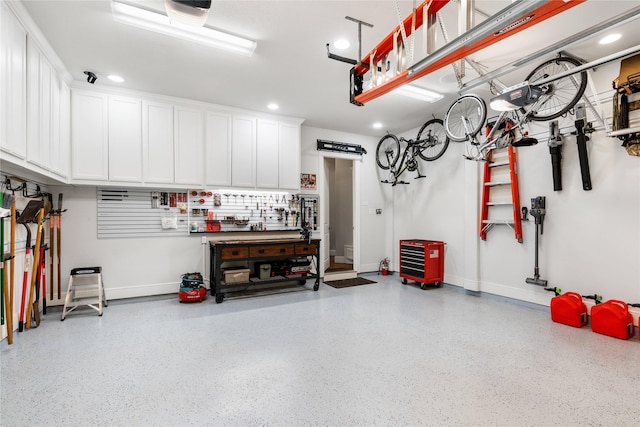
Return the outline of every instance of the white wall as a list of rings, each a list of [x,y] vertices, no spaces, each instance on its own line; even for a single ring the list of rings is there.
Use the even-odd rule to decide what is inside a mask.
[[[617,139],[607,137],[605,130],[592,134],[588,147],[593,190],[583,191],[575,136],[567,136],[563,152],[563,191],[553,192],[550,157],[547,144],[548,123],[533,124],[530,131],[541,141],[537,146],[518,148],[519,160],[520,205],[529,207],[531,197],[546,196],[547,211],[540,243],[540,274],[552,286],[558,286],[564,291],[603,295],[605,299],[618,299],[629,302],[640,302],[640,190],[640,158],[627,155]],[[524,242],[520,244],[515,240],[513,231],[507,227],[491,229],[485,242],[478,237],[478,191],[480,184],[479,166],[462,159],[462,144],[452,143],[442,159],[426,164],[426,178],[393,189],[394,228],[393,241],[405,238],[419,238],[446,241],[445,281],[471,290],[492,293],[538,303],[546,304],[553,295],[539,287],[525,283],[525,278],[533,276],[535,227],[532,220],[523,223]],[[611,80],[618,75],[619,62],[599,68],[592,76],[609,124],[611,114]],[[560,122],[564,134],[574,130],[573,115]],[[406,134],[415,138],[417,129]],[[590,111],[587,120],[595,120]]]

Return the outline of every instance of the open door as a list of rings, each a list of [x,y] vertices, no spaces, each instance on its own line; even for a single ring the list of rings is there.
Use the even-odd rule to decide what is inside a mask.
[[[353,160],[342,157],[335,157],[324,156],[322,166],[321,189],[322,231],[323,235],[322,248],[322,275],[325,281],[347,279],[357,277],[353,258],[355,234],[354,220],[355,216],[354,191],[354,174]],[[350,263],[344,260],[347,247],[350,251]],[[344,191],[347,186],[350,191]]]
[[[323,178],[323,182],[321,199],[322,219],[323,217],[322,230],[323,234],[322,239],[322,269],[323,275],[330,265],[330,247],[331,249],[330,228],[330,190],[331,186],[330,179],[332,173],[330,165],[326,158],[323,164],[324,171]]]

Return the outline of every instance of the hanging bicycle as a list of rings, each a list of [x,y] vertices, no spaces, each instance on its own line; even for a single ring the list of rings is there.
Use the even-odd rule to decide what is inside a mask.
[[[548,78],[581,65],[579,61],[570,57],[557,57],[541,64],[528,75],[524,83],[505,89],[502,94],[492,100],[498,104],[492,108],[502,111],[496,120],[486,125],[486,136],[484,142],[480,142],[476,136],[485,123],[487,110],[484,100],[473,94],[463,95],[450,106],[445,116],[444,124],[445,132],[452,141],[467,143],[464,157],[471,160],[482,161],[487,159],[487,154],[493,149],[506,147],[510,145],[519,146],[527,146],[536,144],[538,140],[528,137],[523,126],[530,121],[547,121],[560,117],[570,111],[583,96],[587,83],[587,72],[583,71],[545,83]],[[544,84],[536,85],[537,80]]]
[[[389,170],[389,177],[381,182],[394,185],[410,183],[399,179],[406,170],[417,173],[416,179],[426,177],[420,173],[418,157],[426,161],[434,161],[443,155],[449,144],[449,139],[445,131],[442,120],[434,118],[426,122],[420,129],[415,140],[399,138],[392,134],[388,134],[381,138],[377,145],[376,152],[376,161],[379,167],[384,170]],[[401,156],[400,157],[401,148],[401,143],[407,143]]]

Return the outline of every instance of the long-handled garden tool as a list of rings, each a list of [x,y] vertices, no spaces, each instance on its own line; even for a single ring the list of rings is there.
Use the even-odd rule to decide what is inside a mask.
[[[34,259],[32,269],[31,283],[29,297],[29,304],[27,304],[27,319],[26,328],[29,329],[34,325],[35,327],[39,326],[40,321],[39,304],[39,290],[36,286],[37,277],[40,267],[41,246],[43,223],[44,218],[49,209],[47,209],[45,203],[45,207],[41,208],[39,211],[37,219],[37,225],[36,240],[34,248]],[[32,320],[35,322],[32,324]]]
[[[543,234],[543,223],[546,212],[545,205],[545,196],[539,196],[531,199],[531,206],[529,213],[534,217],[536,230],[535,239],[535,253],[534,276],[533,278],[526,278],[526,283],[529,284],[546,287],[547,285],[547,280],[540,279],[538,261],[539,263],[539,258],[538,253],[539,247],[538,243],[539,239],[539,234]]]
[[[25,250],[24,267],[21,300],[18,331],[21,332],[24,330],[25,320],[25,303],[27,294],[28,274],[30,266],[31,242],[31,229],[29,224],[35,222],[35,221],[40,210],[44,204],[41,200],[31,200],[23,210],[19,217],[17,219],[17,223],[24,225],[26,230],[26,237]]]

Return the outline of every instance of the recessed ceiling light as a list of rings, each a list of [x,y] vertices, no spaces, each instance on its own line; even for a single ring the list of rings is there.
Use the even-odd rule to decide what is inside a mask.
[[[271,110],[275,110],[279,109],[279,105],[275,103],[269,103],[267,106],[267,108]]]
[[[378,129],[382,128],[383,124],[381,122],[377,122],[373,123],[373,129]]]
[[[348,40],[344,39],[338,39],[340,40],[336,40],[333,44],[334,48],[341,50],[347,49],[350,45],[350,43]]]
[[[124,78],[118,75],[108,75],[107,78],[112,81],[115,82],[120,83],[124,82]]]
[[[620,39],[621,38],[621,34],[617,33],[613,33],[615,34],[610,34],[606,36],[599,40],[599,44],[609,44],[614,42]]]

